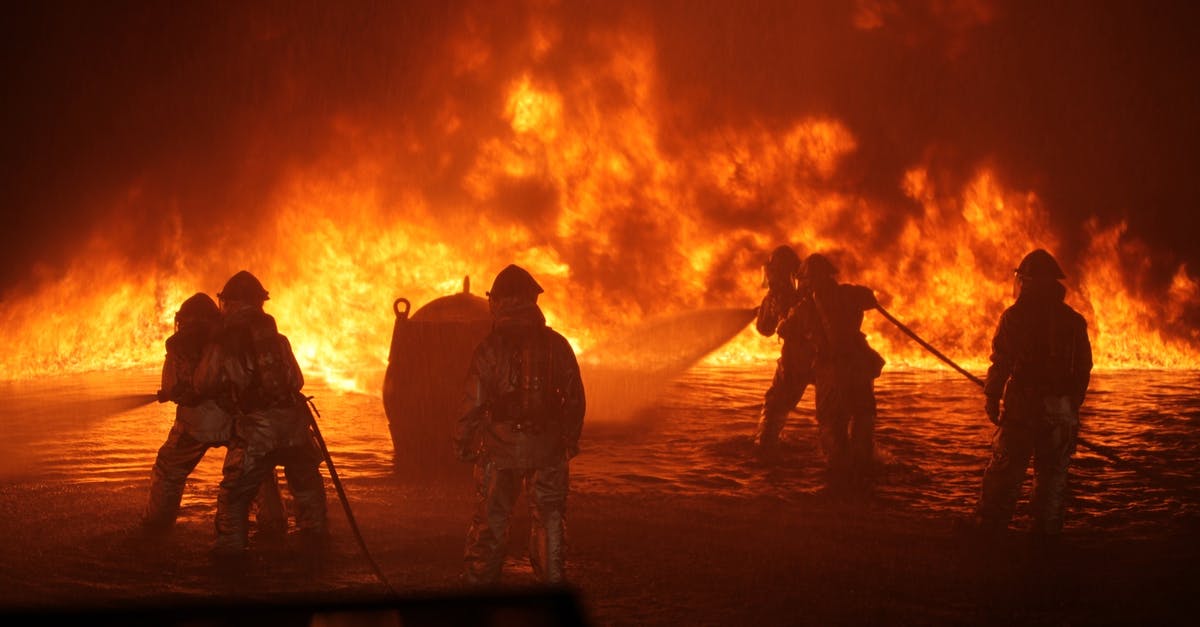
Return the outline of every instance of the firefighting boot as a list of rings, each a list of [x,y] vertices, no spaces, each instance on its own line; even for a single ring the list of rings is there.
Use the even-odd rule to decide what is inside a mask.
[[[561,584],[564,580],[566,543],[565,532],[565,511],[568,489],[568,467],[566,462],[534,471],[526,480],[526,493],[531,505],[531,533],[529,549],[531,563],[534,574],[543,582],[549,584]]]
[[[777,459],[779,452],[779,444],[780,434],[786,421],[788,412],[775,410],[764,406],[761,411],[755,437],[756,452],[760,458],[768,461]]]

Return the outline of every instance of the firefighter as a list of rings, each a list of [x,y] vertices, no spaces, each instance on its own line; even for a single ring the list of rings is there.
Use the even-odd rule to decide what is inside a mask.
[[[1015,270],[1014,289],[1015,303],[1002,313],[992,343],[991,363],[985,381],[985,412],[995,426],[991,457],[984,472],[975,521],[981,531],[991,535],[1008,528],[1031,457],[1035,468],[1031,503],[1033,522],[1031,531],[1036,539],[1059,539],[1063,525],[1068,466],[1074,451],[1079,424],[1079,410],[1085,397],[1093,364],[1086,322],[1082,316],[1064,302],[1065,288],[1060,281],[1066,276],[1053,256],[1041,248],[1028,253]]]
[[[874,458],[874,428],[876,416],[874,381],[881,373],[885,361],[868,343],[861,329],[864,312],[878,306],[873,291],[863,286],[836,282],[837,269],[826,256],[816,253],[805,258],[800,271],[802,300],[795,309],[796,323],[814,349],[813,373],[816,390],[815,402],[820,444],[825,457],[831,485],[863,486],[870,477]]]
[[[220,324],[220,312],[217,305],[206,293],[197,293],[184,301],[175,315],[175,333],[166,340],[166,357],[163,365],[159,401],[176,403],[175,419],[165,442],[159,449],[152,471],[149,498],[142,517],[143,528],[152,534],[168,531],[175,524],[187,478],[210,448],[227,446],[231,436],[232,416],[218,405],[213,398],[200,395],[193,385],[193,377],[203,349]],[[287,523],[274,475],[263,480],[256,501],[256,525],[259,533],[275,535],[285,532]]]
[[[257,485],[282,465],[294,501],[297,533],[308,548],[320,548],[327,540],[325,486],[319,467],[323,457],[310,426],[310,417],[302,395],[303,377],[287,338],[278,332],[274,318],[262,310],[269,294],[255,276],[243,270],[230,278],[218,295],[223,316],[220,330],[206,350],[197,371],[197,386],[203,392],[213,394],[234,417],[234,429],[225,461],[218,495],[215,551],[220,556],[241,555],[246,548],[248,511]]]
[[[565,549],[565,512],[568,490],[569,460],[578,453],[585,409],[584,391],[575,355],[568,341],[548,326],[536,300],[543,290],[526,270],[510,264],[497,275],[487,295],[494,327],[475,350],[467,375],[463,410],[456,426],[455,443],[459,459],[473,462],[478,503],[467,534],[464,578],[468,583],[486,584],[498,581],[505,556],[511,511],[524,490],[532,519],[529,556],[535,575],[544,583],[559,584],[564,581]]]
[[[777,335],[782,343],[780,355],[773,379],[765,394],[754,441],[760,455],[769,459],[777,453],[779,437],[790,413],[796,406],[813,378],[811,345],[803,338],[796,319],[788,315],[802,298],[796,281],[801,261],[791,246],[781,245],[770,254],[764,267],[763,286],[768,290],[756,312],[755,327],[760,334],[767,337]]]

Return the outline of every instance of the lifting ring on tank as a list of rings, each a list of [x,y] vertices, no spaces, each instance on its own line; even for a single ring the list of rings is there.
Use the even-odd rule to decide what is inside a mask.
[[[399,298],[394,301],[393,308],[395,314],[398,319],[407,319],[411,308],[411,302],[405,298]],[[405,307],[403,314],[399,309],[400,303],[404,303]]]

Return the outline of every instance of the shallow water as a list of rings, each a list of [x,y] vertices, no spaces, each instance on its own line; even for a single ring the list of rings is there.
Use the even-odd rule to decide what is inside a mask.
[[[613,491],[636,489],[789,498],[818,492],[822,487],[822,465],[813,415],[813,389],[808,390],[784,431],[784,451],[781,463],[765,466],[752,459],[752,436],[761,399],[772,372],[769,368],[748,369],[693,369],[674,383],[658,405],[643,416],[647,430],[637,438],[624,428],[593,428],[588,448],[595,455],[580,463],[581,484],[592,490]],[[1072,498],[1068,526],[1116,532],[1125,537],[1161,533],[1164,526],[1190,525],[1200,518],[1200,400],[1197,396],[1200,372],[1096,372],[1081,417],[1081,441],[1071,469]],[[874,495],[896,510],[949,519],[969,511],[977,497],[981,474],[988,457],[993,428],[982,412],[982,396],[977,385],[950,371],[892,371],[877,381],[878,415],[876,437],[879,478]],[[1018,510],[1018,526],[1026,512]]]
[[[800,607],[814,624],[1193,624],[1197,558],[1194,539],[1200,520],[1198,372],[1097,372],[1083,418],[1086,440],[1119,451],[1120,465],[1082,448],[1073,467],[1067,530],[1077,544],[1068,567],[1047,568],[1021,549],[1016,532],[997,545],[1009,559],[979,561],[961,548],[951,523],[973,506],[991,435],[977,386],[951,372],[890,370],[878,382],[878,485],[863,501],[824,491],[810,390],[785,429],[782,459],[769,467],[753,460],[751,436],[772,366],[691,369],[667,384],[652,375],[630,380],[627,371],[594,386],[580,454],[571,464],[568,578],[589,621],[599,625],[794,624]],[[319,422],[369,552],[358,545],[332,486],[327,493],[333,546],[317,564],[309,562],[293,539],[251,539],[250,560],[231,573],[209,559],[222,449],[211,451],[189,479],[179,523],[166,538],[148,538],[136,529],[154,458],[172,423],[174,407],[150,401],[157,371],[100,374],[0,386],[6,404],[0,426],[0,615],[28,613],[29,623],[50,621],[47,610],[67,610],[69,622],[107,607],[162,608],[181,625],[231,604],[303,607],[371,601],[389,607],[442,607],[421,624],[439,624],[473,598],[458,577],[472,497],[468,466],[459,478],[432,485],[396,474],[385,413],[380,398],[308,386],[322,414]],[[524,554],[528,513],[517,507],[503,582],[509,587],[538,590]],[[332,612],[300,624],[395,625]],[[626,390],[626,400],[601,397],[605,390]],[[630,407],[647,399],[653,401],[631,417]],[[368,567],[367,555],[378,561],[383,577]],[[1029,522],[1022,508],[1014,526]]]
[[[803,499],[822,490],[822,462],[816,439],[811,388],[784,430],[782,459],[768,466],[753,459],[752,438],[762,394],[770,380],[773,365],[736,368],[696,367],[661,388],[655,402],[631,418],[613,419],[603,414],[606,399],[597,399],[586,421],[581,454],[572,464],[572,491],[607,495],[636,494],[735,498]],[[1118,464],[1083,445],[1071,469],[1072,498],[1067,526],[1137,536],[1195,523],[1200,516],[1200,372],[1190,371],[1096,372],[1083,412],[1081,436],[1086,442],[1113,449],[1121,457]],[[145,402],[158,383],[156,371],[88,375],[69,379],[0,384],[8,408],[0,414],[0,486],[36,484],[47,487],[100,483],[122,486],[144,486],[156,451],[172,424],[174,405]],[[974,504],[993,429],[983,414],[979,387],[954,373],[938,371],[887,371],[878,381],[877,457],[880,473],[874,497],[896,512],[951,518],[967,512]],[[367,483],[395,480],[387,421],[379,397],[340,392],[309,385],[321,414],[321,429],[342,478]],[[210,516],[220,475],[221,448],[207,455],[190,479],[181,516],[201,521]]]

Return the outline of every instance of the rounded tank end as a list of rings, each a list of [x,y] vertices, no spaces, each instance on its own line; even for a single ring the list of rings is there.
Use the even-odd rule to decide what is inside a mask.
[[[473,295],[464,290],[464,292],[434,299],[417,310],[410,319],[416,321],[438,322],[491,320],[491,313],[487,300],[481,297]]]

